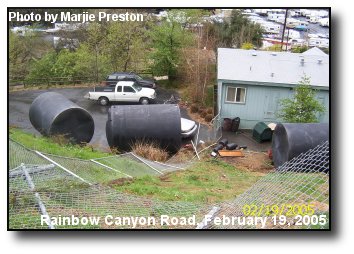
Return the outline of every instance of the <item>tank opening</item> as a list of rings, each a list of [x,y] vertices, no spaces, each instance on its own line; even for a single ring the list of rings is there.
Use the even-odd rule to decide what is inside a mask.
[[[50,136],[57,135],[63,135],[72,143],[76,143],[81,144],[90,142],[91,139],[94,133],[94,123],[93,119],[89,113],[81,109],[76,108],[72,108],[62,112],[57,116],[53,122],[49,132]]]

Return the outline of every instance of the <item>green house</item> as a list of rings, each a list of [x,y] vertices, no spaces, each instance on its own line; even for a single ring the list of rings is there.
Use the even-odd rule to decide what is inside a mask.
[[[266,123],[279,122],[282,120],[277,118],[276,113],[280,108],[279,101],[280,99],[293,97],[294,88],[305,75],[310,78],[311,84],[317,91],[317,98],[326,108],[326,112],[318,116],[319,122],[329,122],[329,56],[317,48],[313,48],[303,53],[277,52],[223,48],[218,48],[217,66],[218,70],[217,79],[217,106],[219,119],[241,117],[240,129],[252,129],[258,122],[262,121]]]

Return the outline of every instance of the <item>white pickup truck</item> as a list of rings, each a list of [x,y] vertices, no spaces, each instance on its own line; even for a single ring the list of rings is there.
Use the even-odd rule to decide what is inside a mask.
[[[84,97],[88,99],[98,101],[102,106],[106,105],[110,102],[139,102],[142,104],[148,104],[156,98],[156,93],[154,89],[142,87],[138,85],[132,81],[120,81],[116,84],[103,87],[95,87],[93,91],[87,93]]]

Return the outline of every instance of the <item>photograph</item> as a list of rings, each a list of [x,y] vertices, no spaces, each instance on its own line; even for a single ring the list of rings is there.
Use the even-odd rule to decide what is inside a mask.
[[[331,7],[169,7],[8,7],[7,15],[7,231],[279,231],[332,231],[331,178],[331,58]]]

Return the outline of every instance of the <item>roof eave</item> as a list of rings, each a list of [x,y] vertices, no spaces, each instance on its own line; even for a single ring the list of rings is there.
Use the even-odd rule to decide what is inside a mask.
[[[293,88],[295,87],[299,84],[297,83],[282,83],[264,82],[250,81],[238,80],[220,79],[218,79],[218,83],[219,81],[223,83],[226,82],[237,84],[247,85],[262,86],[283,87]],[[313,88],[321,90],[329,90],[329,86],[313,85],[312,86]]]

